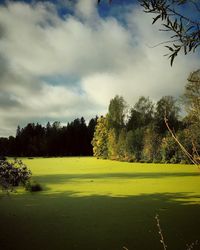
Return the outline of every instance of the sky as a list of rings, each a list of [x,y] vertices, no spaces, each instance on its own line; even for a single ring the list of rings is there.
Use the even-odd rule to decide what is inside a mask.
[[[84,117],[87,121],[93,117],[103,115],[107,112],[110,99],[117,95],[122,95],[129,105],[133,105],[142,96],[150,97],[155,102],[165,95],[180,96],[183,92],[189,73],[200,68],[198,52],[189,56],[179,55],[172,68],[168,59],[164,55],[169,51],[163,46],[155,46],[161,42],[169,40],[169,35],[165,32],[159,32],[160,24],[152,25],[152,17],[144,13],[140,6],[134,1],[128,1],[129,5],[115,4],[108,5],[105,1],[98,7],[95,0],[58,0],[52,1],[31,2],[27,1],[6,1],[0,7],[0,137],[15,135],[17,126],[23,127],[30,122],[40,123],[44,125],[48,122],[60,121],[63,125],[78,117]]]

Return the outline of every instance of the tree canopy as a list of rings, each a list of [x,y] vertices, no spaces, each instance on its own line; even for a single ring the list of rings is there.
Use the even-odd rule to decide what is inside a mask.
[[[23,128],[17,127],[16,137],[11,136],[8,138],[0,138],[0,155],[13,156],[27,156],[31,157],[36,156],[81,156],[92,155],[92,147],[91,142],[93,137],[95,126],[96,126],[97,118],[92,118],[87,125],[83,116],[81,119],[77,118],[73,121],[69,123],[65,126],[61,126],[60,122],[56,121],[52,123],[48,122],[45,127],[37,123],[29,123]]]
[[[169,132],[165,123],[165,119],[166,117],[170,126],[176,134],[177,138],[187,151],[195,160],[197,163],[200,159],[199,155],[200,153],[200,122],[199,111],[200,109],[199,70],[191,74],[185,87],[185,93],[183,99],[183,103],[186,108],[187,115],[184,118],[179,115],[180,111],[180,107],[174,97],[170,96],[165,96],[161,98],[155,103],[148,97],[140,97],[139,99],[131,109],[130,113],[127,113],[127,109],[124,109],[124,101],[123,97],[117,96],[113,98],[110,102],[107,115],[99,119],[96,126],[93,141],[93,148],[94,156],[101,158],[106,158],[114,160],[129,161],[152,162],[175,163],[190,163],[190,161]],[[127,118],[117,125],[113,120],[109,121],[112,117],[122,117],[121,114]]]

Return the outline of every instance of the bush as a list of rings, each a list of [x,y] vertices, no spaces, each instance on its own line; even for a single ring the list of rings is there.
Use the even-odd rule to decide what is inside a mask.
[[[1,155],[0,156],[0,161],[5,161],[6,159],[6,157]]]
[[[33,181],[29,181],[26,186],[26,190],[31,192],[35,192],[42,191],[42,186],[38,183],[37,182],[32,180]]]
[[[29,180],[31,176],[31,172],[24,163],[20,160],[15,159],[13,162],[10,162],[6,160],[0,160],[0,186],[1,186],[3,190],[12,191],[13,191],[14,187],[21,185],[25,186],[26,184]]]

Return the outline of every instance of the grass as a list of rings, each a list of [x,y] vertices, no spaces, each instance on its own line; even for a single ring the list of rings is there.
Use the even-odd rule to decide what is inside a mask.
[[[195,166],[187,165],[144,164],[116,162],[105,160],[97,160],[91,157],[83,158],[46,158],[22,159],[32,171],[35,181],[42,185],[44,191],[35,193],[30,193],[20,189],[10,196],[0,195],[0,250],[16,250],[21,249],[40,250],[71,250],[75,249],[82,250],[119,250],[125,247],[131,250],[150,249],[157,250],[162,249],[154,215],[159,214],[162,230],[169,250],[186,249],[186,245],[200,239],[200,172]],[[200,249],[200,244],[192,249]]]

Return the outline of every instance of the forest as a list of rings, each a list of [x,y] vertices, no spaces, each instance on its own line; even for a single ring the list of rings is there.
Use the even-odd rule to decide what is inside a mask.
[[[0,249],[9,250],[56,250],[73,250],[92,249],[111,250],[180,249],[191,250],[200,249],[199,227],[200,223],[200,80],[199,52],[200,44],[200,0],[69,0],[63,1],[3,0],[0,4],[0,114],[0,219],[2,227],[0,235]]]
[[[104,116],[92,118],[87,125],[84,118],[78,118],[65,126],[61,126],[60,122],[56,121],[50,125],[49,121],[45,127],[39,124],[30,123],[22,129],[18,126],[15,137],[11,136],[8,138],[0,138],[0,154],[8,156],[26,156],[30,157],[37,156],[88,156],[93,155],[99,158],[115,160],[137,162],[190,163],[189,157],[184,153],[182,149],[173,138],[166,125],[165,119],[180,143],[195,161],[199,161],[200,147],[200,102],[199,98],[200,84],[200,69],[190,74],[185,89],[184,95],[179,98],[179,101],[171,96],[164,96],[155,103],[148,97],[141,96],[132,108],[128,107],[123,97],[116,95],[110,102],[108,109],[108,113]]]
[[[30,157],[37,156],[44,156],[48,157],[53,156],[79,156],[92,155],[92,148],[91,141],[93,137],[95,125],[96,125],[97,118],[92,118],[89,122],[87,126],[85,120],[82,116],[81,118],[76,119],[65,126],[61,126],[60,122],[56,121],[52,123],[48,122],[45,127],[40,124],[30,123],[23,128],[17,127],[16,135],[15,137],[11,136],[8,138],[0,138],[0,155],[7,156],[16,156],[21,157],[26,156]]]
[[[171,163],[191,163],[191,159],[198,163],[200,159],[200,101],[199,97],[200,89],[200,71],[198,70],[190,74],[188,78],[188,82],[185,87],[184,95],[180,97],[178,102],[173,96],[164,96],[155,103],[148,97],[140,97],[133,107],[127,111],[127,105],[123,97],[117,96],[110,101],[107,115],[98,119],[93,141],[92,140],[94,155],[99,158],[125,161],[138,162]]]

